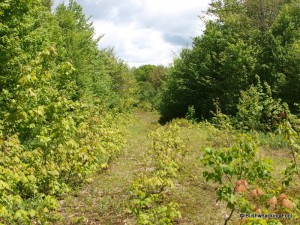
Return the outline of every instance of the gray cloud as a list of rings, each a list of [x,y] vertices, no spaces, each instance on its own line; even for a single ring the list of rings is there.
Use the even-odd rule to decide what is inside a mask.
[[[181,35],[175,34],[171,34],[167,33],[163,35],[163,39],[167,42],[177,46],[179,46],[177,45],[181,46],[185,45],[191,42],[191,39],[187,37],[185,37]]]

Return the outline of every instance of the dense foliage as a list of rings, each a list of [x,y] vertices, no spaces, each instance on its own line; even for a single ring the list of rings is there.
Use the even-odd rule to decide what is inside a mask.
[[[176,177],[181,167],[183,157],[186,152],[185,147],[178,133],[178,127],[176,123],[165,127],[161,127],[150,133],[152,139],[149,152],[151,154],[152,160],[149,165],[151,170],[147,173],[141,173],[137,179],[132,182],[131,193],[132,197],[131,202],[131,212],[136,215],[138,224],[173,224],[175,219],[181,217],[178,204],[175,202],[171,201],[168,193],[174,186],[173,178]]]
[[[271,161],[263,159],[259,153],[256,139],[247,135],[236,135],[236,142],[224,148],[207,147],[202,153],[202,164],[211,168],[203,173],[207,181],[213,181],[220,184],[216,189],[218,200],[226,202],[231,214],[224,219],[226,225],[234,211],[252,213],[259,209],[267,213],[276,210],[287,210],[299,218],[299,199],[287,208],[282,202],[291,202],[282,191],[300,180],[299,157],[300,145],[299,120],[289,112],[297,114],[300,101],[300,6],[298,0],[266,0],[213,0],[207,13],[215,18],[208,21],[203,35],[194,38],[192,49],[184,48],[170,69],[162,66],[146,65],[131,69],[121,60],[116,57],[112,49],[98,49],[102,37],[96,38],[93,26],[85,16],[80,5],[71,0],[68,5],[61,4],[52,12],[50,0],[1,0],[0,6],[0,224],[48,224],[59,219],[55,213],[59,205],[58,198],[88,180],[90,174],[107,167],[110,160],[120,152],[126,143],[124,136],[125,113],[134,105],[148,110],[159,109],[164,122],[177,117],[185,117],[194,123],[182,120],[180,125],[193,126],[201,119],[211,118],[218,129],[214,139],[226,137],[230,139],[235,128],[246,131],[253,130],[272,131],[279,128],[291,157],[290,162],[279,175],[281,190],[274,190],[270,185],[270,181],[279,186],[279,182],[272,179]],[[171,192],[175,186],[175,179],[180,171],[187,148],[179,137],[179,126],[171,123],[150,133],[152,140],[149,150],[152,161],[147,162],[147,170],[140,174],[131,184],[130,212],[136,215],[138,224],[172,224],[181,217],[180,206],[172,198]],[[270,201],[278,196],[281,201],[269,211]],[[247,225],[262,221],[246,220]],[[208,133],[210,126],[204,126]],[[256,195],[248,197],[244,193]],[[259,188],[265,188],[266,194]]]
[[[299,180],[298,157],[297,153],[299,150],[299,136],[292,128],[289,122],[287,121],[281,124],[281,129],[290,148],[292,154],[291,161],[284,170],[281,175],[277,175],[279,179],[273,177],[274,162],[270,159],[264,158],[259,154],[259,150],[256,138],[243,134],[235,135],[235,143],[230,147],[215,149],[208,147],[203,149],[203,157],[200,159],[204,166],[211,168],[203,172],[203,177],[208,181],[212,181],[219,184],[215,191],[217,196],[217,201],[226,202],[226,208],[231,211],[224,218],[224,225],[228,224],[229,220],[232,219],[233,214],[236,210],[240,216],[239,224],[291,224],[286,222],[287,218],[293,219],[292,224],[299,220],[299,207],[297,198],[288,197],[284,192],[290,192],[291,184],[297,184]],[[280,218],[264,218],[263,215],[278,215],[281,214]],[[252,218],[245,215],[257,215]],[[229,131],[227,134],[232,135]]]
[[[138,106],[146,110],[150,110],[157,109],[160,99],[161,92],[163,84],[166,79],[168,70],[167,68],[163,66],[147,65],[143,65],[137,68],[133,68],[133,73],[138,85],[137,94],[138,102]]]
[[[94,31],[92,26],[85,17],[80,6],[72,0],[68,6],[61,5],[57,8],[56,13],[51,13],[50,0],[13,0],[0,2],[0,8],[0,138],[0,224],[45,224],[56,217],[48,213],[58,207],[57,196],[79,185],[86,179],[88,174],[106,165],[113,156],[120,151],[124,144],[122,125],[122,119],[114,112],[127,110],[132,100],[132,92],[135,80],[131,78],[129,69],[122,61],[118,60],[110,50],[98,50],[98,40],[94,40]]]
[[[74,72],[74,76],[76,83],[79,88],[77,95],[92,95],[99,98],[104,107],[114,108],[118,108],[122,111],[127,109],[127,107],[135,101],[133,96],[135,89],[135,82],[127,65],[116,57],[111,49],[106,49],[98,50],[98,43],[101,39],[101,37],[95,40],[93,24],[89,23],[82,12],[81,6],[74,2],[72,0],[68,6],[60,5],[57,7],[55,17],[56,17],[60,27],[62,48],[64,49],[62,57],[69,61],[76,69]]]
[[[293,112],[297,114],[297,107],[294,105],[299,103],[299,70],[300,66],[299,45],[300,10],[298,1],[284,1],[260,0],[248,1],[226,0],[214,0],[210,5],[208,12],[214,18],[207,21],[204,33],[200,36],[194,38],[192,48],[186,48],[182,50],[179,56],[175,59],[163,93],[160,108],[163,122],[176,117],[184,117],[187,113],[189,107],[193,106],[195,110],[195,116],[200,119],[213,117],[211,111],[215,110],[214,102],[218,101],[222,113],[233,116],[237,115],[240,92],[248,90],[251,86],[256,86],[258,77],[262,83],[267,83],[272,91],[272,95],[275,99],[280,98],[287,103]]]

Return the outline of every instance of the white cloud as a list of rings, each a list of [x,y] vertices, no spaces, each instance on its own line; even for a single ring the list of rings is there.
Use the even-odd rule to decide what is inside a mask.
[[[154,30],[145,28],[137,28],[137,24],[133,22],[124,27],[122,24],[118,25],[111,22],[99,21],[95,21],[94,26],[97,32],[97,36],[100,36],[105,29],[105,36],[100,40],[99,44],[100,48],[109,47],[114,47],[115,50],[119,57],[132,66],[138,66],[144,64],[163,64],[167,65],[172,59],[171,52],[174,46],[169,43],[167,43],[163,40],[162,33],[159,31]]]
[[[207,9],[210,0],[115,0],[78,0],[78,3],[82,5],[85,13],[87,17],[92,16],[93,21],[97,36],[103,34],[105,35],[100,42],[100,47],[113,47],[117,55],[131,66],[138,66],[144,64],[162,64],[167,65],[172,62],[173,54],[181,49],[191,43],[191,38],[201,34],[202,27],[198,16]],[[55,3],[61,2],[64,0],[55,0]]]

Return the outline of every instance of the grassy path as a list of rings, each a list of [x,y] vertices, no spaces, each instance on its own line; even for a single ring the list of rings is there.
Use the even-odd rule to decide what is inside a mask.
[[[61,201],[61,207],[60,212],[63,217],[59,225],[78,225],[82,224],[86,225],[90,224],[97,225],[136,225],[135,219],[128,211],[128,204],[130,196],[130,189],[131,181],[134,180],[139,173],[147,171],[147,161],[151,160],[147,152],[149,141],[148,134],[150,130],[154,130],[160,126],[157,122],[159,116],[153,113],[136,110],[132,120],[127,127],[128,132],[126,138],[128,143],[122,154],[112,160],[107,170],[94,175],[91,183],[85,185],[77,192]],[[183,121],[182,124],[178,123],[180,127],[180,135],[188,149],[185,159],[179,174],[175,181],[175,187],[172,191],[170,197],[173,202],[178,203],[182,218],[178,219],[174,224],[187,225],[215,225],[224,224],[224,218],[229,212],[225,209],[225,205],[216,201],[217,198],[215,192],[216,185],[205,181],[202,175],[204,169],[201,164],[199,159],[202,155],[200,148],[207,146],[220,147],[229,146],[232,141],[229,135],[222,131],[212,132],[209,127],[190,126]],[[263,156],[269,156],[281,166],[276,169],[281,172],[282,159],[287,157],[283,157],[282,154],[288,152],[281,149],[280,154],[278,150],[263,146],[261,147]],[[229,224],[236,224],[238,217],[238,213],[234,212],[233,219]]]
[[[127,147],[122,154],[111,162],[107,170],[96,175],[91,183],[87,184],[77,193],[61,201],[61,209],[60,211],[63,216],[61,224],[88,224],[107,225],[111,224],[115,225],[120,224],[135,224],[133,218],[126,212],[128,201],[130,183],[138,172],[145,169],[144,163],[148,156],[146,153],[148,142],[148,131],[157,127],[158,116],[152,113],[141,111],[136,111],[132,122],[127,127],[128,131],[127,136],[128,143]]]
[[[222,211],[225,215],[224,206],[220,204],[216,204],[216,196],[214,190],[215,187],[205,181],[202,174],[204,169],[199,159],[202,155],[201,148],[212,144],[212,138],[207,130],[182,126],[180,130],[181,136],[189,149],[176,182],[176,187],[173,192],[174,201],[176,201],[179,205],[182,218],[177,221],[179,225],[218,225],[223,224]]]
[[[107,170],[95,175],[92,182],[84,186],[80,191],[60,202],[62,206],[60,211],[63,216],[62,225],[80,224],[107,225],[127,225],[132,225],[136,224],[132,215],[126,212],[128,208],[129,191],[130,183],[135,178],[138,173],[146,170],[146,161],[150,159],[147,150],[149,141],[148,132],[155,129],[159,126],[157,122],[159,116],[151,112],[135,111],[133,120],[127,127],[128,131],[127,136],[128,145],[122,154],[111,162]],[[181,128],[181,136],[189,147],[189,152],[186,157],[183,167],[177,179],[175,187],[172,195],[173,201],[178,203],[183,217],[176,222],[176,224],[192,225],[209,224],[219,224],[222,219],[216,212],[220,211],[220,207],[214,202],[216,198],[213,188],[206,183],[202,177],[203,168],[199,162],[199,158],[201,155],[199,148],[205,146],[209,140],[208,133],[204,130],[191,129],[183,125]]]
[[[127,213],[128,205],[130,182],[135,179],[137,174],[146,170],[146,161],[150,159],[147,150],[149,141],[148,134],[149,130],[154,130],[160,125],[157,123],[158,115],[149,112],[139,111],[135,111],[133,120],[127,127],[128,131],[127,136],[128,145],[122,154],[111,162],[107,170],[98,174],[93,177],[93,182],[87,184],[77,193],[65,199],[61,202],[62,207],[60,211],[63,216],[61,224],[68,225],[72,224],[117,225],[134,225],[136,224],[131,214]],[[208,134],[205,130],[191,129],[182,125],[180,133],[189,150],[179,176],[175,182],[175,187],[172,194],[173,201],[178,203],[183,217],[174,223],[177,224],[195,225],[206,224],[219,224],[222,219],[221,215],[215,215],[221,209],[215,202],[216,197],[213,188],[205,182],[202,176],[203,169],[198,161],[201,154],[199,148],[205,146],[209,140]]]

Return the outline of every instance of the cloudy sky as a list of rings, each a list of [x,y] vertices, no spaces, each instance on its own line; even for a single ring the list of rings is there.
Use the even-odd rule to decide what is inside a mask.
[[[87,17],[91,16],[96,32],[96,36],[104,35],[99,44],[99,48],[113,47],[117,55],[131,66],[139,66],[144,64],[169,65],[172,61],[175,55],[177,55],[182,47],[191,46],[191,38],[200,35],[203,29],[203,24],[198,17],[202,15],[211,0],[76,0],[82,7]],[[68,3],[68,0],[54,0],[55,6],[59,3],[63,2]]]

